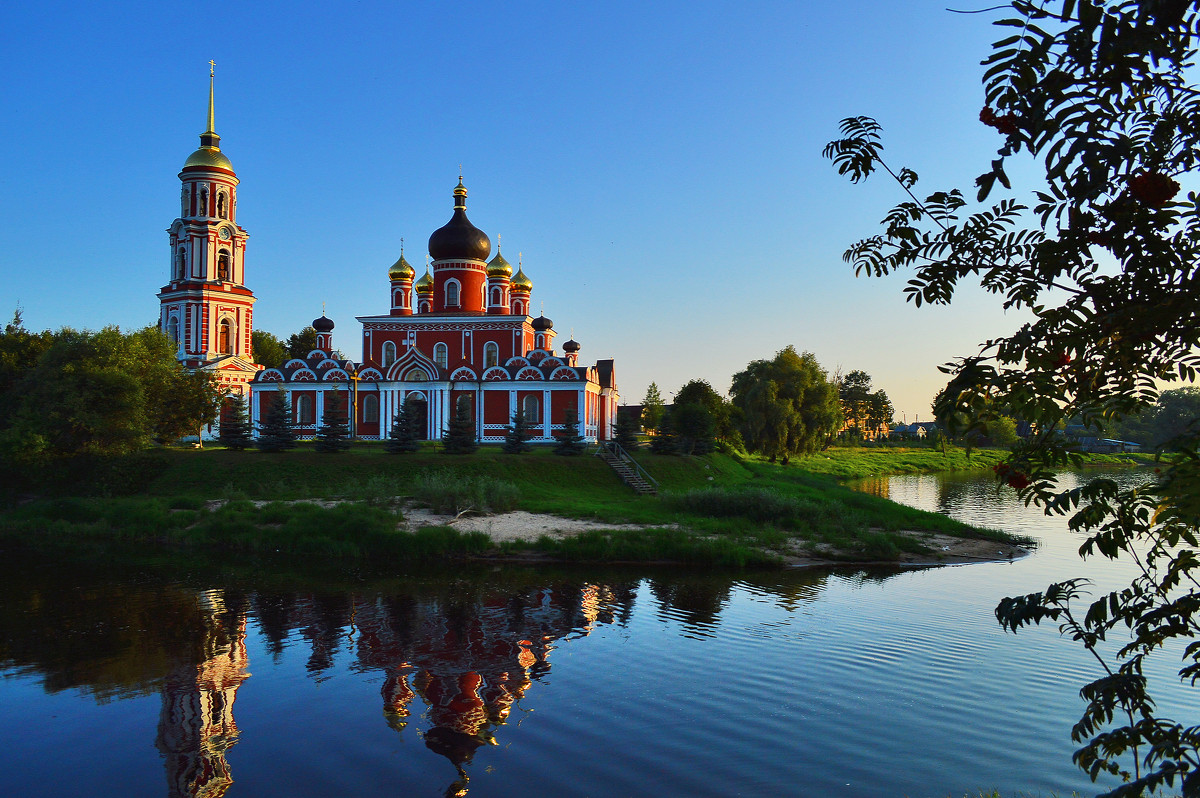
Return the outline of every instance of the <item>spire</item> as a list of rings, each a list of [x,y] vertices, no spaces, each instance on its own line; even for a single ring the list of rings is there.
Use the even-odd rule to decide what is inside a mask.
[[[215,70],[215,61],[210,60],[210,87],[208,108],[207,125],[206,130],[201,136],[201,146],[219,149],[220,136],[215,131],[215,114],[214,110],[215,106],[214,98]]]
[[[463,183],[463,178],[460,165],[460,170],[459,181],[453,192],[455,200],[454,207],[456,211],[461,209],[465,211],[465,202],[467,195],[467,191]]]

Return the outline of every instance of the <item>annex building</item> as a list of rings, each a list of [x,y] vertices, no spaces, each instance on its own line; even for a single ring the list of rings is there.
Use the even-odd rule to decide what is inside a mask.
[[[214,130],[212,72],[207,126],[199,149],[189,156],[182,171],[182,214],[170,227],[171,281],[159,292],[162,328],[179,344],[179,359],[189,368],[214,371],[221,386],[233,392],[249,392],[251,418],[256,428],[282,387],[301,438],[314,436],[336,391],[348,406],[352,434],[365,439],[386,438],[392,419],[406,400],[413,401],[426,439],[441,439],[451,418],[463,411],[473,417],[479,442],[500,442],[517,412],[530,424],[534,442],[552,442],[573,410],[581,433],[588,442],[612,438],[619,400],[612,359],[588,365],[580,361],[581,344],[571,339],[556,348],[557,333],[550,318],[530,316],[533,285],[519,261],[516,272],[498,250],[493,257],[490,238],[467,218],[467,191],[460,177],[452,193],[452,218],[429,236],[427,270],[419,279],[402,252],[387,272],[382,312],[356,317],[362,328],[360,360],[338,359],[332,340],[335,323],[323,315],[314,321],[318,346],[306,356],[267,370],[254,362],[251,342],[253,294],[245,285],[245,230],[235,222],[237,178]]]

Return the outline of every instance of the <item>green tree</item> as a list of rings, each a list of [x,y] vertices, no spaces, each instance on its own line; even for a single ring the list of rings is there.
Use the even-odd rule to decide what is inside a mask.
[[[532,435],[529,423],[524,413],[519,410],[513,413],[511,424],[506,428],[505,441],[502,447],[503,452],[509,454],[519,454],[528,451],[532,448],[528,442]]]
[[[895,413],[893,404],[886,392],[881,389],[870,394],[867,406],[866,419],[865,417],[867,427],[886,437],[887,433],[884,429],[890,429]]]
[[[411,396],[406,396],[399,412],[393,417],[393,421],[384,445],[385,451],[390,454],[409,453],[417,451],[419,447],[419,437],[415,404]]]
[[[638,436],[640,429],[639,422],[632,413],[622,413],[618,412],[617,419],[614,427],[613,436],[614,441],[629,452],[636,451],[640,445]]]
[[[553,450],[556,455],[572,456],[582,454],[585,450],[584,438],[579,431],[577,410],[573,407],[567,407],[564,414],[564,428],[556,435],[556,442]]]
[[[883,162],[879,124],[863,116],[842,122],[843,138],[828,144],[825,154],[856,183],[881,168],[897,179],[908,197],[885,217],[883,232],[857,243],[845,255],[860,273],[879,275],[912,268],[906,291],[914,303],[950,303],[959,282],[969,279],[1004,297],[1005,307],[1027,309],[1033,320],[945,368],[952,378],[939,403],[939,416],[969,428],[985,428],[999,413],[1016,412],[1039,432],[1019,445],[996,473],[1026,499],[1071,517],[1072,528],[1087,535],[1080,554],[1131,559],[1137,571],[1130,585],[1089,598],[1085,579],[1064,579],[1039,592],[1005,599],[995,611],[1002,626],[1014,632],[1026,625],[1052,620],[1095,657],[1098,677],[1083,687],[1084,713],[1071,734],[1081,746],[1074,760],[1094,778],[1107,772],[1125,781],[1108,795],[1131,796],[1178,784],[1186,795],[1200,795],[1200,726],[1159,717],[1151,696],[1150,659],[1167,648],[1184,653],[1180,677],[1193,683],[1200,674],[1200,594],[1196,550],[1200,532],[1200,433],[1194,425],[1166,447],[1173,455],[1150,482],[1128,489],[1100,476],[1065,492],[1054,483],[1054,469],[1078,460],[1070,442],[1055,431],[1072,417],[1095,431],[1153,406],[1162,382],[1193,381],[1200,366],[1200,327],[1194,320],[1200,301],[1200,214],[1197,193],[1180,196],[1180,181],[1194,180],[1200,161],[1200,89],[1193,82],[1200,18],[1197,2],[1060,0],[1044,3],[1013,0],[1014,15],[997,21],[1007,31],[986,60],[984,122],[1003,137],[995,159],[977,180],[979,204],[998,186],[1012,191],[1005,161],[1026,151],[1044,165],[1044,183],[1029,191],[1030,203],[1007,197],[972,210],[958,189],[917,197],[915,173]]]
[[[442,452],[449,454],[472,454],[478,447],[475,424],[471,409],[468,404],[462,403],[449,423],[445,434],[442,439]]]
[[[845,375],[837,384],[842,410],[849,428],[857,432],[861,438],[867,425],[867,417],[870,410],[872,379],[865,371],[855,370]]]
[[[252,428],[247,407],[246,399],[240,395],[232,395],[227,397],[223,405],[219,431],[219,439],[220,443],[230,449],[240,451],[245,449],[253,444]]]
[[[713,428],[712,436],[727,441],[732,441],[737,435],[733,417],[733,408],[727,399],[715,391],[706,380],[690,380],[674,395],[674,405],[679,406],[697,404],[706,409],[712,420]]]
[[[663,455],[673,455],[678,453],[676,437],[674,431],[674,426],[671,412],[667,408],[660,418],[656,434],[650,438],[650,449],[652,453]]]
[[[663,416],[665,405],[655,382],[651,382],[647,389],[642,405],[642,425],[644,429],[657,431]]]
[[[336,453],[350,449],[349,426],[345,403],[340,391],[335,388],[333,392],[327,395],[328,399],[322,417],[322,425],[317,429],[316,451],[324,453]]]
[[[767,456],[772,463],[779,459],[786,465],[792,455],[812,453],[820,449],[841,426],[842,416],[836,387],[829,380],[812,353],[797,354],[791,345],[777,353],[774,359],[752,361],[745,370],[734,375],[730,393],[732,402],[742,413],[742,435],[749,449]]]
[[[306,360],[309,353],[317,348],[317,334],[313,326],[306,326],[297,333],[290,335],[284,345],[287,359],[295,359]]]
[[[252,339],[252,351],[255,362],[262,365],[266,368],[278,368],[282,366],[288,357],[288,352],[284,342],[271,333],[260,330],[254,330],[251,335]],[[314,330],[313,341],[315,345],[315,332]]]
[[[715,447],[716,423],[710,410],[704,405],[696,402],[685,404],[674,403],[670,411],[676,451],[684,455],[701,455],[710,453]]]
[[[264,419],[261,423],[256,444],[260,451],[271,453],[284,451],[295,447],[295,427],[292,415],[292,409],[282,383],[278,383],[276,394],[268,404]]]

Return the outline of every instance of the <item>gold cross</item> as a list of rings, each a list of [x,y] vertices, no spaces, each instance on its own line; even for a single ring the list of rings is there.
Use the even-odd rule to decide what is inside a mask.
[[[213,77],[215,74],[215,61],[211,60],[209,61],[210,67],[210,77]]]

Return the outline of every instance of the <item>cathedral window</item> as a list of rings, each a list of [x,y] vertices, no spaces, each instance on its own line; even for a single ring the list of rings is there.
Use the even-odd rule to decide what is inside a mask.
[[[386,368],[396,361],[396,346],[394,342],[389,341],[384,343],[382,353],[382,365]]]
[[[186,275],[187,256],[186,249],[181,247],[178,251],[175,268],[175,274],[174,279],[179,280],[185,279]]]
[[[208,216],[208,196],[207,191],[201,190],[199,197],[199,202],[197,210],[197,215],[204,216]]]
[[[537,396],[532,394],[524,397],[522,401],[522,413],[527,423],[537,423],[539,419],[539,402]]]
[[[377,396],[370,394],[364,395],[362,406],[362,421],[365,423],[379,423],[379,400]]]
[[[177,316],[172,315],[169,319],[167,325],[166,332],[172,342],[178,344],[180,339],[179,321]]]
[[[224,319],[219,323],[218,332],[217,350],[221,354],[231,354],[232,332],[232,326],[229,319]]]
[[[499,355],[499,348],[497,343],[493,342],[487,342],[484,347],[484,368],[486,368],[498,365]]]
[[[228,252],[222,251],[218,257],[218,279],[223,282],[231,280],[230,273],[230,256]]]
[[[301,395],[296,397],[295,404],[295,423],[303,425],[310,425],[315,423],[315,407],[313,397],[306,395]]]
[[[185,216],[189,215],[190,194],[185,186],[182,190],[182,198],[181,202],[182,208],[181,215]]]
[[[217,214],[221,219],[227,218],[226,196],[223,192],[218,194],[217,199]]]
[[[503,301],[502,293],[503,293],[501,288],[497,286],[492,289],[492,293],[491,306],[501,306]]]
[[[438,343],[434,347],[433,358],[436,364],[443,368],[448,368],[448,346],[444,343]]]
[[[459,283],[455,280],[450,280],[446,283],[445,290],[445,303],[447,307],[455,307],[460,304],[459,297]]]

